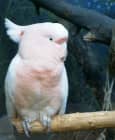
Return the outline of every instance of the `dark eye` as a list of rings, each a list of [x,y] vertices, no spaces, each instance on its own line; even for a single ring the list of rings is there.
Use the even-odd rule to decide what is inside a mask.
[[[49,40],[53,41],[52,40],[54,39],[50,37]]]

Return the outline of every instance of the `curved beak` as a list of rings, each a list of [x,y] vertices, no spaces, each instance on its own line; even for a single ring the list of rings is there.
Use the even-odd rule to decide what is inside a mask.
[[[65,41],[66,43],[68,39],[66,37],[64,38],[60,38],[60,39],[55,41],[56,43],[60,45],[64,43]]]

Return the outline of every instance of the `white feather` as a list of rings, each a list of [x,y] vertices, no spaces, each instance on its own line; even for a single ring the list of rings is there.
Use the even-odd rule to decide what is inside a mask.
[[[6,104],[7,113],[8,117],[14,117],[15,112],[14,97],[13,92],[14,94],[15,85],[16,81],[15,83],[15,70],[18,64],[19,62],[20,64],[20,59],[18,55],[16,55],[13,59],[9,66],[7,74],[5,80],[5,90]]]
[[[14,29],[19,27],[19,25],[17,25],[10,20],[6,18],[5,19],[5,27],[8,29]]]
[[[63,97],[63,100],[61,108],[59,112],[60,115],[64,114],[66,110],[67,101],[68,97],[68,82],[67,73],[64,65],[64,69],[62,77],[61,85]]]
[[[10,19],[5,18],[5,26],[7,30],[7,34],[10,38],[12,40],[17,43],[19,43],[19,42],[21,38],[20,33],[21,35],[21,32],[25,30],[25,26],[16,25],[16,24],[9,20]]]

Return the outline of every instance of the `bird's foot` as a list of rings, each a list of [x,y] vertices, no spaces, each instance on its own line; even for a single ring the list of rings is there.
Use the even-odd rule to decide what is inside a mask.
[[[22,123],[23,128],[26,136],[29,137],[30,137],[30,128],[31,130],[30,122],[28,120],[24,120]]]
[[[47,130],[49,132],[51,128],[51,117],[46,114],[47,113],[41,112],[40,112],[39,116],[39,120],[42,124]]]
[[[27,137],[30,137],[31,124],[29,124],[37,119],[34,117],[26,119],[22,122],[22,124],[23,128],[25,133]]]

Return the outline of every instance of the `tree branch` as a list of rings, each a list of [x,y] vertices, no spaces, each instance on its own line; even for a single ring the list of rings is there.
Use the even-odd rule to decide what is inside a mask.
[[[78,113],[68,114],[61,116],[57,116],[52,120],[51,125],[51,132],[62,132],[66,131],[83,130],[95,129],[102,128],[107,128],[111,127],[111,128],[115,127],[115,120],[114,115],[115,117],[115,111],[105,111],[107,112],[102,111],[100,112],[84,113]],[[34,132],[46,132],[44,128],[39,122],[36,121],[31,124],[32,128],[31,129],[32,134]],[[23,129],[21,123],[22,122],[18,119],[14,119],[13,122],[17,129],[20,133],[23,133]]]
[[[103,38],[104,43],[110,44],[111,34],[112,27],[115,22],[115,20],[111,19],[111,18],[97,12],[93,10],[85,9],[87,8],[82,8],[76,5],[76,6],[69,4],[68,3],[61,0],[48,0],[50,1],[44,0],[31,0],[36,6],[40,6],[52,12],[58,16],[59,16],[71,22],[76,25],[78,25],[82,27],[90,30],[94,32],[95,32],[95,34],[101,38]]]
[[[96,87],[96,88],[100,94],[97,96],[99,96],[100,104],[102,104],[103,97],[103,93],[102,88],[104,84],[103,81],[103,71],[100,71],[100,69],[103,70],[103,66],[101,65],[100,64],[100,63],[96,58],[94,53],[90,47],[89,47],[87,43],[83,41],[81,35],[79,35],[76,33],[75,26],[73,26],[69,32],[68,50],[68,52],[71,52],[74,57],[75,55],[76,60],[80,65],[81,66],[84,73],[85,73],[84,77],[85,75],[85,80],[87,80],[87,83],[92,87]]]

